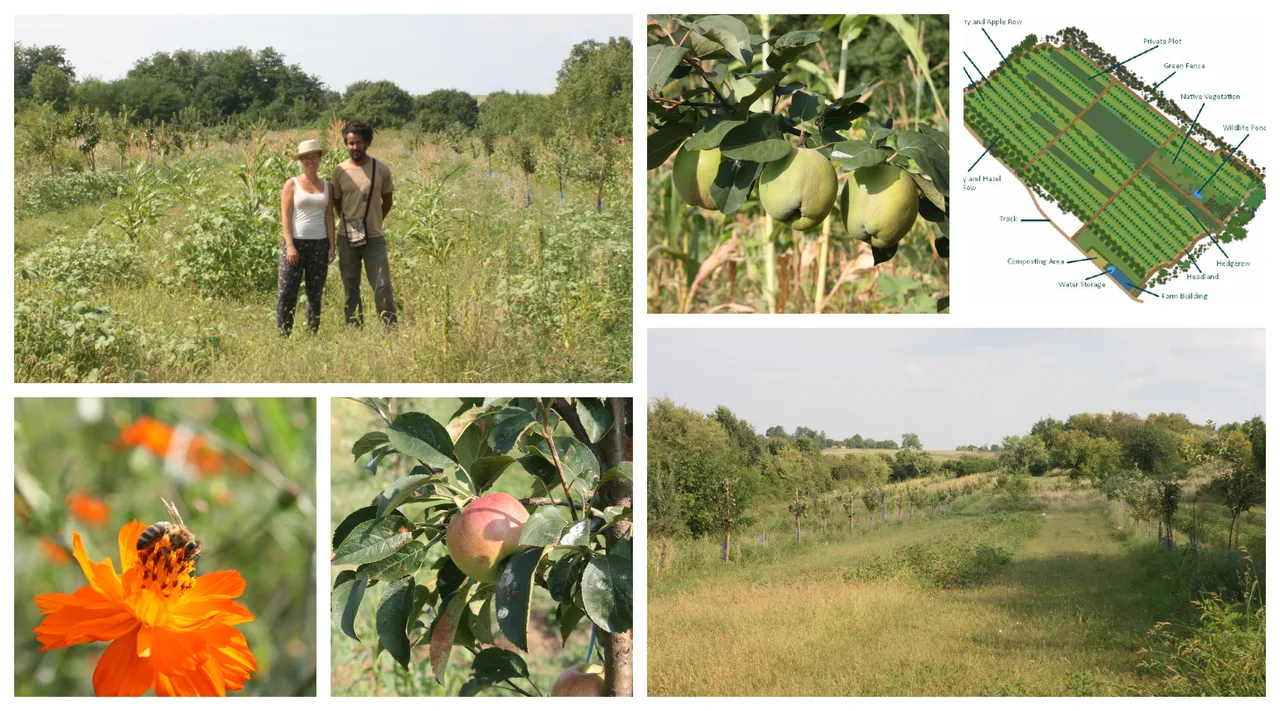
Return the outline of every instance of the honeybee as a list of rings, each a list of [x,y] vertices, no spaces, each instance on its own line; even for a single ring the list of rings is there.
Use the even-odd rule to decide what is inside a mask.
[[[173,504],[162,499],[167,511],[174,521],[162,521],[152,524],[143,531],[137,540],[136,547],[138,551],[148,550],[167,539],[167,547],[174,552],[180,551],[183,558],[194,564],[198,560],[201,550],[200,543],[186,526],[181,516]]]

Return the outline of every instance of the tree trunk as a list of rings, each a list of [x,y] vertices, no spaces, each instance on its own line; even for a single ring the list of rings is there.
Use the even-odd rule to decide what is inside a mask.
[[[601,630],[600,638],[605,662],[605,692],[611,696],[631,696],[633,692],[633,660],[632,653],[633,631],[629,628],[626,632],[606,633]],[[632,411],[633,401],[628,398],[609,398],[605,402],[613,412],[614,425],[607,436],[598,443],[588,445],[599,462],[603,473],[612,470],[627,459],[627,441],[629,436],[625,429],[625,424]],[[597,495],[600,508],[617,505],[632,507],[632,482],[624,478],[616,478],[600,487]],[[576,413],[576,408],[563,399],[552,400],[552,406],[581,442],[591,443]],[[611,551],[622,539],[631,539],[631,523],[621,521],[606,533],[606,548]]]

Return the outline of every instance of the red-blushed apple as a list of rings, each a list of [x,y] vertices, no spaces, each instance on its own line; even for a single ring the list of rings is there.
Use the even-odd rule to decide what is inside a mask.
[[[555,697],[576,696],[604,696],[604,668],[595,664],[578,664],[567,669],[557,678],[552,687],[551,696]]]
[[[450,522],[447,528],[445,541],[450,557],[459,569],[477,581],[490,583],[498,581],[502,562],[517,550],[523,527],[528,518],[528,513],[518,500],[506,493],[493,493],[478,498],[467,504]]]

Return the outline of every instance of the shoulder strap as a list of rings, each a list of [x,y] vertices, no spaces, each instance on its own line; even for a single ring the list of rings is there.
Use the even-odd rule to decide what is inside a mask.
[[[377,164],[376,159],[372,159],[372,174],[370,186],[370,191],[366,203],[366,208],[363,219],[367,221],[368,214],[370,209],[376,184]]]

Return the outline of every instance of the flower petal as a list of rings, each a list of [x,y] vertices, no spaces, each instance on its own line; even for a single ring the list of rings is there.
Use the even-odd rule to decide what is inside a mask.
[[[184,600],[189,601],[212,597],[238,597],[243,593],[246,586],[245,579],[235,570],[225,570],[200,575],[196,577],[194,586],[184,595]]]
[[[209,628],[220,624],[235,625],[253,621],[255,617],[250,611],[232,600],[215,598],[193,603],[181,603],[173,607],[165,624],[168,628],[183,632]]]
[[[226,688],[217,664],[214,660],[210,659],[198,668],[186,673],[173,675],[157,673],[155,685],[157,696],[226,696]]]
[[[120,638],[109,645],[98,662],[93,675],[93,684],[95,692],[98,696],[139,696],[151,688],[154,675],[150,666],[136,655],[136,640],[137,636],[136,632]]]
[[[147,528],[146,524],[134,520],[121,528],[118,538],[122,574],[134,567],[137,562],[137,541],[143,531]]]
[[[257,670],[256,661],[243,634],[233,628],[225,626],[218,626],[210,629],[203,633],[211,655],[219,665],[227,689],[236,690],[243,688],[243,683],[249,679],[250,673]]]
[[[112,563],[108,557],[104,563],[94,563],[89,560],[86,554],[79,534],[74,532],[73,537],[74,555],[91,586],[112,601],[119,602],[123,600],[123,591],[120,579],[116,574]]]
[[[108,600],[91,587],[85,586],[73,594],[52,594],[37,596],[35,601],[44,617],[34,631],[43,646],[42,651],[86,642],[114,640],[124,636],[137,627],[137,621],[130,610],[122,604]]]
[[[202,633],[198,632],[178,632],[162,627],[143,627],[139,635],[138,655],[149,659],[150,664],[156,672],[170,676],[186,674],[195,670],[206,662],[210,655]]]

